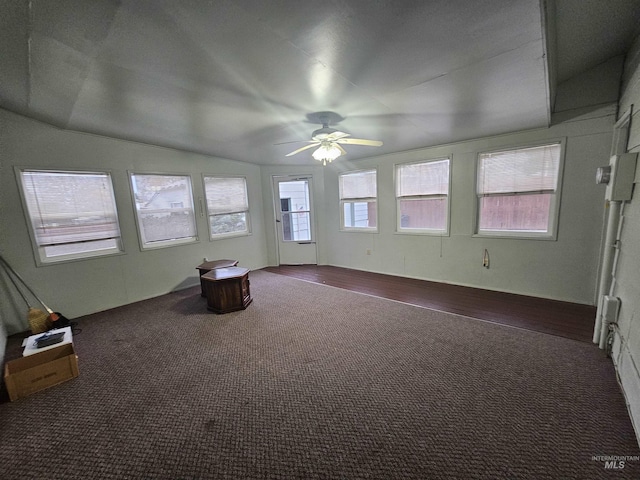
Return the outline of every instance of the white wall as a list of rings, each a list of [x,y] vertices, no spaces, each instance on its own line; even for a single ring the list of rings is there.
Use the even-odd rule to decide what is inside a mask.
[[[377,157],[351,162],[341,158],[325,169],[327,261],[331,265],[549,298],[594,305],[602,220],[604,187],[595,185],[595,168],[608,162],[615,112],[615,103],[588,108],[567,116],[572,118],[549,128],[528,131]],[[477,153],[489,149],[532,144],[566,138],[566,149],[557,241],[474,237],[473,230],[475,211],[475,173]],[[396,213],[394,186],[394,164],[441,157],[450,156],[452,181],[450,235],[444,237],[396,233]],[[339,227],[338,172],[374,167],[378,169],[378,233],[340,232]],[[489,269],[482,268],[483,249],[488,249],[491,263]]]
[[[632,200],[624,205],[620,255],[613,295],[621,299],[621,305],[618,322],[620,332],[614,337],[613,357],[623,389],[625,393],[636,432],[640,432],[640,262],[640,192],[637,187],[640,180],[640,169],[636,168],[634,194]],[[627,57],[623,79],[623,85],[619,112],[624,115],[634,104],[628,150],[632,152],[640,152],[640,36],[638,36]]]
[[[62,130],[0,109],[0,191],[1,199],[0,226],[0,252],[50,307],[72,318],[160,295],[181,288],[199,283],[196,267],[206,257],[213,259],[231,258],[239,260],[241,266],[252,269],[261,268],[267,264],[266,244],[261,201],[263,197],[260,167],[255,165],[98,136]],[[36,267],[13,166],[82,169],[107,169],[112,175],[125,254]],[[204,198],[202,174],[226,174],[245,175],[248,183],[252,234],[248,236],[209,241],[207,216],[196,216],[199,239],[198,243],[144,251],[140,250],[127,171],[191,174],[195,199]],[[26,307],[22,301],[0,276],[1,318],[8,334],[27,330]]]

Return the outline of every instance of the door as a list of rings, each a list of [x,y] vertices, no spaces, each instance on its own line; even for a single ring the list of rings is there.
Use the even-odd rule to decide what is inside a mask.
[[[314,234],[314,219],[311,198],[311,177],[274,177],[274,203],[278,244],[279,264],[284,265],[309,264],[317,264],[316,244]]]

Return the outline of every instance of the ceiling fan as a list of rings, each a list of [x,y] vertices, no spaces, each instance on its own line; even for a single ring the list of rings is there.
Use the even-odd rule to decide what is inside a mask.
[[[308,115],[308,118],[317,118],[323,127],[312,132],[311,140],[306,141],[308,144],[286,155],[288,157],[312,148],[318,147],[312,154],[313,158],[322,162],[324,166],[328,162],[330,163],[338,157],[347,153],[341,145],[356,145],[373,146],[378,147],[384,144],[382,141],[351,138],[349,134],[330,127],[329,126],[331,116],[341,118],[332,112],[321,112]]]

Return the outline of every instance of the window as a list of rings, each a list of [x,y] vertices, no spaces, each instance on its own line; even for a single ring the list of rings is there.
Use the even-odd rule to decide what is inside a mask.
[[[136,209],[138,227],[142,248],[153,248],[197,241],[197,233],[196,229],[190,177],[182,175],[148,174],[131,174],[131,181]]]
[[[282,241],[289,242],[312,241],[311,196],[310,197],[311,178],[299,178],[290,180],[280,179],[276,179],[280,206],[279,211],[281,220],[280,224],[281,226]]]
[[[376,170],[368,170],[342,174],[339,177],[339,184],[341,216],[341,228],[346,229],[377,230],[377,213],[376,209],[377,197],[377,175]]]
[[[45,263],[117,253],[122,251],[114,194],[110,174],[103,172],[83,172],[40,170],[21,170],[19,174],[21,187],[31,226],[33,237],[41,262]]]
[[[204,182],[207,210],[209,221],[211,239],[227,236],[246,235],[250,232],[249,227],[249,210],[246,179],[242,177],[222,177],[204,176]]]
[[[448,229],[449,158],[425,162],[396,165],[397,227],[398,232],[430,233],[446,233]]]
[[[493,234],[526,237],[553,237],[555,228],[558,180],[560,165],[561,143],[480,154],[478,159],[477,184],[478,206],[478,226],[477,230],[479,234]]]

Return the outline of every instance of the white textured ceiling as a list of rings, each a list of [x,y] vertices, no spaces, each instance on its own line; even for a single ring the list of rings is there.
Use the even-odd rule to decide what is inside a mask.
[[[310,150],[289,158],[284,155],[304,144],[279,145],[275,143],[307,140],[318,125],[309,121],[308,114],[321,111],[336,112],[342,119],[336,127],[357,137],[383,140],[383,147],[345,146],[352,159],[548,125],[550,104],[543,14],[539,0],[359,0],[309,1],[99,0],[0,0],[0,54],[0,106],[62,127],[261,164],[313,165]],[[559,80],[564,80],[624,51],[633,37],[638,1],[559,0],[550,3],[556,19],[558,52],[551,52]],[[622,13],[609,14],[617,23],[618,31],[611,30],[611,21],[598,16],[611,11],[611,4],[619,4]],[[574,37],[577,31],[590,42],[583,45]],[[589,32],[607,36],[604,41],[589,37]]]

